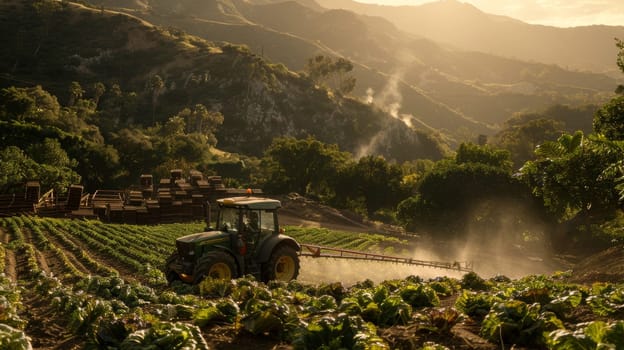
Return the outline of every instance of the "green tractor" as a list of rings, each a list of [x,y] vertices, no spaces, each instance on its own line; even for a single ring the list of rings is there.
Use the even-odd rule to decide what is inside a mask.
[[[282,206],[279,200],[249,196],[227,198],[217,200],[219,208],[215,231],[208,226],[207,231],[181,237],[176,240],[177,251],[167,260],[166,271],[167,280],[171,283],[176,280],[197,284],[207,277],[225,279],[235,278],[248,274],[254,275],[257,279],[266,282],[270,280],[290,281],[298,276],[300,266],[298,253],[302,248],[294,239],[281,233],[279,228],[277,211]]]

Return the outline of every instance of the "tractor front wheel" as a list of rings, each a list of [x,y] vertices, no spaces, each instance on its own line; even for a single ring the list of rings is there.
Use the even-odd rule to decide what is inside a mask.
[[[300,262],[296,250],[288,246],[282,246],[275,249],[266,265],[265,265],[263,273],[263,281],[267,282],[271,280],[289,281],[294,279],[299,275]]]
[[[167,259],[166,264],[166,268],[165,275],[167,280],[169,284],[171,284],[175,281],[177,281],[181,280],[177,272],[173,269],[170,266],[174,263],[179,259],[179,257],[178,253],[174,253]]]
[[[232,279],[237,278],[237,273],[236,264],[234,258],[225,252],[211,252],[200,258],[197,264],[193,275],[194,279],[194,284],[198,284],[206,278],[223,279]]]

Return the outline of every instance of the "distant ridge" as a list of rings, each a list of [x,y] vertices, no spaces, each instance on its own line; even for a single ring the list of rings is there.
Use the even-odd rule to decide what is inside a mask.
[[[358,13],[383,17],[393,23],[402,30],[466,50],[477,51],[525,60],[559,65],[573,69],[606,72],[616,76],[620,73],[614,63],[617,52],[613,38],[624,38],[624,26],[589,26],[570,28],[562,28],[539,25],[532,25],[509,17],[484,13],[473,5],[453,0],[436,1],[418,6],[387,6],[364,4],[349,0],[317,0],[323,7],[347,9]]]

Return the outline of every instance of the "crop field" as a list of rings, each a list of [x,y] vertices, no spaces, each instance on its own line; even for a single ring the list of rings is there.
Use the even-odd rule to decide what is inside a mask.
[[[20,216],[0,219],[0,267],[4,274],[0,278],[0,349],[71,349],[94,348],[121,349],[355,349],[508,349],[513,346],[534,349],[624,349],[624,284],[595,283],[590,286],[565,282],[569,274],[533,275],[514,280],[501,276],[485,280],[472,272],[459,277],[422,278],[418,276],[375,282],[366,278],[349,286],[338,282],[305,283],[298,281],[261,283],[248,276],[233,281],[207,280],[196,286],[175,283],[169,287],[161,269],[174,248],[175,238],[203,230],[204,223],[141,226],[105,224],[98,221],[72,220]],[[401,252],[410,246],[409,241],[389,236],[288,227],[287,232],[301,242],[376,252]]]

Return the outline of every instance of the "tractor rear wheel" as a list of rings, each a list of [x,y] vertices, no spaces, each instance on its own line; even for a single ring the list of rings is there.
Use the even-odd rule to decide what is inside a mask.
[[[277,247],[273,252],[269,260],[263,270],[263,281],[267,282],[271,280],[289,281],[294,279],[299,275],[300,262],[296,250],[289,246],[284,246]]]
[[[223,279],[233,279],[238,277],[235,260],[232,256],[224,252],[211,252],[201,257],[196,265],[193,276],[194,278],[193,284],[198,284],[206,278]]]

